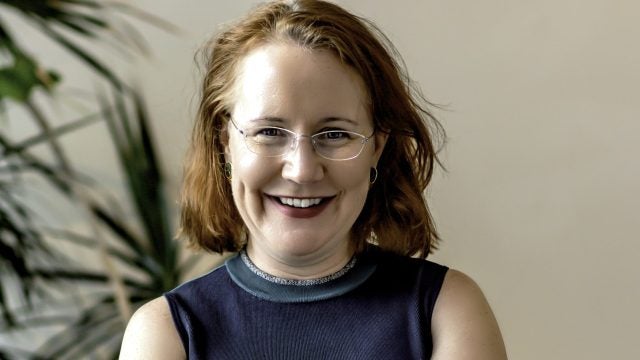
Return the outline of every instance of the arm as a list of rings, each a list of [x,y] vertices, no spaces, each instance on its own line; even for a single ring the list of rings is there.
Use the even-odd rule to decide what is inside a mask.
[[[140,307],[131,318],[127,326],[124,336],[120,354],[120,360],[147,359],[157,359],[162,360],[185,359],[186,357],[182,342],[173,322],[168,303],[164,297],[159,297]]]
[[[466,275],[456,270],[448,270],[441,291],[436,302],[432,318],[433,353],[432,360],[500,360],[507,359],[506,351],[497,322],[488,303],[478,285]]]

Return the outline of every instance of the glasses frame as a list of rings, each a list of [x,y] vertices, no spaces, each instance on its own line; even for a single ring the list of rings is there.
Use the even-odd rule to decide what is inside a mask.
[[[253,153],[263,157],[278,157],[283,156],[292,151],[295,151],[301,138],[310,138],[315,154],[325,159],[333,161],[345,161],[355,159],[361,154],[369,140],[375,135],[375,131],[369,136],[364,135],[356,132],[345,130],[331,130],[323,131],[310,135],[299,134],[291,130],[275,126],[264,126],[266,127],[280,130],[286,133],[293,135],[293,142],[290,144],[289,149],[281,154],[275,155],[266,155],[258,153],[251,149],[247,141],[248,134],[246,133],[245,129],[240,128],[231,118],[230,121],[234,127],[242,136],[246,148]],[[361,148],[354,156],[343,159],[334,159],[321,154],[318,150],[316,142],[316,138],[320,135],[333,132],[343,132],[351,134],[361,138]]]

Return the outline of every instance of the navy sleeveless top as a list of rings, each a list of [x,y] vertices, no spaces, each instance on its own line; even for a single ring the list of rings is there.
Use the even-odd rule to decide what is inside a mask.
[[[208,274],[188,282],[165,294],[175,325],[183,343],[188,359],[311,359],[430,359],[432,350],[431,329],[431,315],[446,272],[447,268],[429,261],[399,256],[372,246],[356,257],[340,272],[320,279],[306,280],[289,280],[272,277],[256,268],[244,253],[234,256]]]

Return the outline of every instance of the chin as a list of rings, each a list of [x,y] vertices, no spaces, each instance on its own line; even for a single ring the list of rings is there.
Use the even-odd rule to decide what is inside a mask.
[[[282,240],[280,248],[282,252],[290,256],[304,256],[318,253],[323,251],[323,248],[332,247],[336,246],[338,244],[332,244],[330,239],[324,238],[319,238],[317,232],[313,233],[304,231],[306,232],[295,232],[295,234],[291,234]]]

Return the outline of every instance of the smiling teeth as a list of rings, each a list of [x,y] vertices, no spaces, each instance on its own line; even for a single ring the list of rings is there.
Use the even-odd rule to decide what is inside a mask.
[[[303,199],[295,198],[291,198],[279,197],[280,202],[283,204],[299,208],[309,208],[307,207],[318,205],[322,200],[322,198],[307,198]]]

